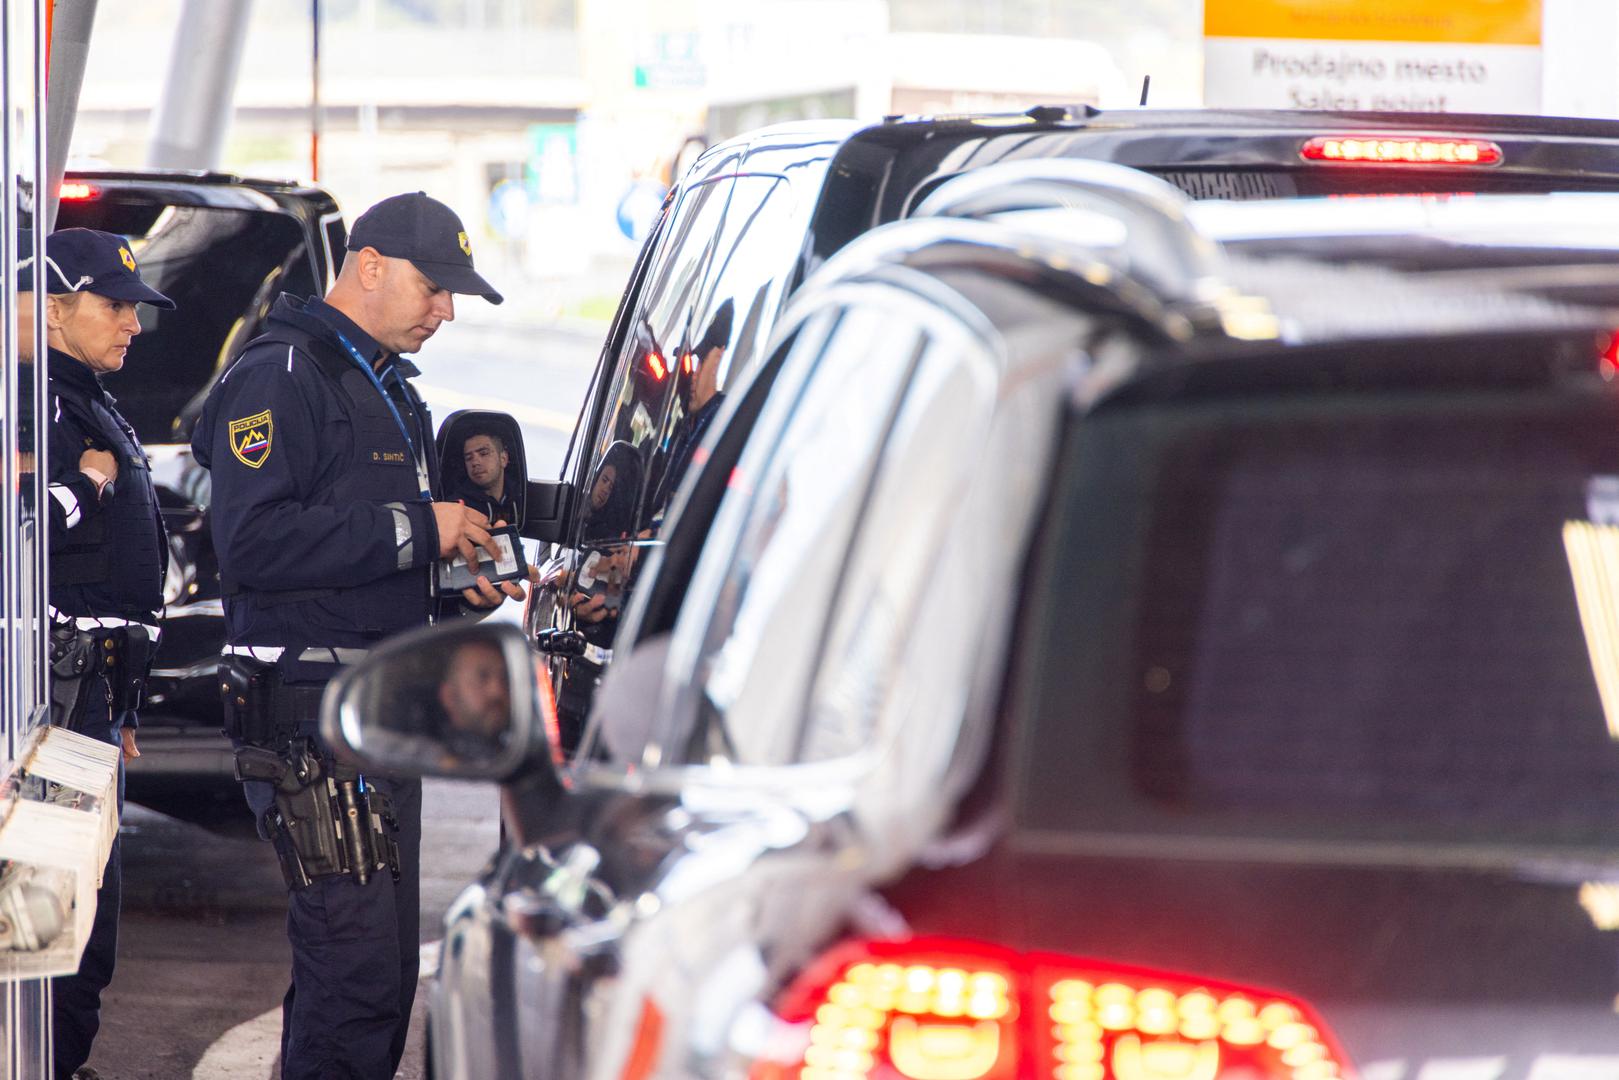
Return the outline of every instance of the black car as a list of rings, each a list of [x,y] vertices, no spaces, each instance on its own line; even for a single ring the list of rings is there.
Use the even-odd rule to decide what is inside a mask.
[[[90,227],[126,236],[141,259],[143,278],[177,303],[174,312],[141,306],[142,332],[130,344],[125,368],[104,381],[148,451],[170,545],[162,639],[142,713],[141,741],[160,750],[130,762],[132,796],[143,801],[164,799],[167,780],[184,776],[231,776],[230,748],[219,735],[220,719],[215,669],[224,638],[217,565],[207,529],[209,475],[192,461],[188,437],[209,388],[253,336],[278,293],[323,294],[345,247],[346,229],[334,198],[318,187],[214,173],[138,172],[70,172],[62,185],[57,227]]]
[[[524,615],[531,637],[547,658],[557,690],[562,744],[575,749],[647,551],[656,550],[681,479],[706,452],[701,445],[726,397],[755,378],[766,347],[791,296],[821,264],[871,228],[913,216],[939,186],[985,169],[1058,160],[1099,161],[1127,165],[1165,181],[1194,199],[1359,198],[1417,192],[1460,198],[1491,193],[1619,190],[1619,124],[1607,121],[1490,116],[1233,111],[1121,110],[1041,106],[1020,114],[898,118],[869,128],[833,121],[785,125],[733,139],[708,150],[672,190],[628,284],[583,411],[543,535],[558,544]]]
[[[1619,273],[1619,199],[1595,194],[1195,205],[1142,173],[1091,161],[1005,165],[938,186],[910,216],[853,241],[804,283],[703,447],[620,620],[613,659],[572,760],[560,755],[551,671],[510,627],[457,624],[386,643],[327,693],[324,730],[369,768],[500,780],[508,843],[451,909],[430,1002],[433,1074],[443,1080],[488,1076],[1175,1080],[1611,1076],[1618,1057],[1619,617],[1619,401],[1613,356]],[[468,644],[505,654],[504,725],[468,724],[438,690]]]

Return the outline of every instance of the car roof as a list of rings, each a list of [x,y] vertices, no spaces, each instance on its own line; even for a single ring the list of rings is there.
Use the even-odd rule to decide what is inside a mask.
[[[322,188],[297,181],[247,177],[211,171],[157,170],[92,170],[68,170],[63,180],[94,184],[103,195],[139,193],[174,204],[248,210],[305,209],[317,215],[336,213],[336,200]]]
[[[884,265],[948,271],[953,288],[965,288],[974,273],[1082,304],[1112,290],[1139,323],[1152,326],[1161,340],[1138,372],[1277,354],[1288,346],[1383,341],[1533,337],[1570,343],[1595,366],[1599,337],[1619,326],[1619,195],[1523,195],[1470,199],[1287,200],[1226,204],[1197,203],[1159,183],[1168,203],[1180,202],[1185,216],[1171,226],[1214,245],[1215,257],[1185,267],[1179,276],[1162,271],[1163,258],[1144,260],[1149,243],[1101,226],[1096,205],[1020,208],[965,217],[926,216],[872,230],[831,260],[804,288],[807,293],[854,275],[882,274]],[[1037,191],[1031,202],[1055,197],[1026,166],[996,170],[1007,182],[991,184],[989,173],[959,181],[1003,198],[1008,186],[1027,182]],[[1048,171],[1078,185],[1113,175],[1139,188],[1141,175],[1109,165],[1054,163]],[[968,201],[953,201],[965,215],[975,213]],[[1191,256],[1205,249],[1188,243]]]

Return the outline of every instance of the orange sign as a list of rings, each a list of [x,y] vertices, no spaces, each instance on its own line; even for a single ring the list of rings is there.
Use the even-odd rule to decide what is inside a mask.
[[[1537,46],[1541,44],[1542,0],[1300,0],[1205,0],[1204,33],[1206,37],[1252,38],[1302,40],[1413,42]]]

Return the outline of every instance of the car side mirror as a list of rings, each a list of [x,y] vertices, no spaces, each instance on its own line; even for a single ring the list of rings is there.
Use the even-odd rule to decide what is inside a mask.
[[[444,419],[437,435],[441,498],[447,501],[461,501],[489,515],[490,521],[504,520],[511,525],[521,525],[527,508],[529,486],[523,437],[515,418],[505,413],[482,410],[458,410]]]
[[[566,482],[548,482],[528,481],[526,511],[519,532],[524,537],[550,543],[564,540],[567,535],[573,507],[573,485]]]
[[[345,669],[327,689],[322,704],[321,733],[327,743],[364,769],[396,774],[508,781],[525,772],[544,774],[536,779],[543,786],[562,789],[553,762],[532,656],[521,628],[509,623],[460,621],[410,631],[375,646],[361,662]]]
[[[528,480],[525,447],[519,425],[510,414],[484,410],[459,410],[444,418],[437,437],[441,497],[449,501],[460,500],[485,512],[492,521],[501,518],[517,526],[522,537],[553,543],[565,537],[573,502],[571,483]],[[498,463],[503,454],[506,462],[499,466],[499,482],[490,470],[492,463]]]

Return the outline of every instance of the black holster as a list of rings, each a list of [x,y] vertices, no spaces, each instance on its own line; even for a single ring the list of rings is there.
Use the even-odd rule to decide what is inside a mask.
[[[144,700],[145,689],[155,648],[152,638],[144,627],[134,625],[82,630],[70,623],[54,625],[50,631],[51,695],[51,722],[74,731],[81,730],[89,695],[97,674],[104,677],[110,712],[114,715],[139,708]]]
[[[300,723],[299,707],[309,705],[284,685],[274,664],[234,655],[222,656],[218,669],[222,703],[223,733],[235,742],[276,751],[290,744],[298,735]],[[317,701],[314,707],[317,713],[319,687],[311,687]]]
[[[77,629],[71,624],[53,625],[50,631],[50,723],[74,731],[81,731],[90,694],[99,670],[97,641],[94,635]]]
[[[147,630],[141,626],[132,625],[111,630],[98,631],[103,643],[103,655],[111,691],[110,707],[115,715],[120,712],[138,709],[144,702],[147,682],[155,650],[155,643]],[[109,649],[107,645],[109,640],[116,643]]]
[[[346,874],[364,886],[374,872],[387,868],[398,881],[400,870],[395,818],[386,795],[367,786],[356,770],[321,755],[313,739],[299,732],[317,713],[323,686],[284,684],[275,666],[236,656],[226,656],[219,667],[226,707],[226,734],[236,741],[235,770],[238,781],[266,781],[274,791],[274,805],[264,813],[264,833],[274,843],[288,889],[299,890],[323,879]]]

